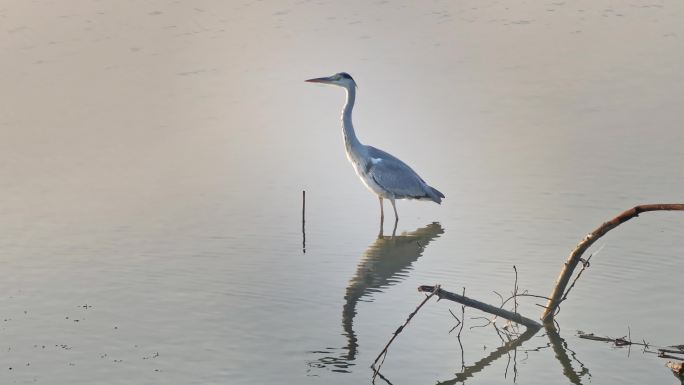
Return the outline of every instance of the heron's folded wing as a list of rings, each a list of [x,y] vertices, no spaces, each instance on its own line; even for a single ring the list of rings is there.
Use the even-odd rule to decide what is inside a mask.
[[[368,172],[369,176],[381,187],[398,198],[422,198],[427,196],[422,179],[409,167],[402,162],[394,159],[372,159]]]

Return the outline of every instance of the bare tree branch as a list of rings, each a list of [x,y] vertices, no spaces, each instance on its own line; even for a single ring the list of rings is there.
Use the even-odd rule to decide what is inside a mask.
[[[572,275],[583,254],[591,245],[608,232],[623,223],[635,217],[644,212],[655,211],[673,210],[684,211],[684,204],[648,204],[636,206],[625,211],[614,218],[604,223],[589,234],[580,242],[570,254],[560,273],[549,300],[541,316],[541,320],[546,323],[552,320]]]

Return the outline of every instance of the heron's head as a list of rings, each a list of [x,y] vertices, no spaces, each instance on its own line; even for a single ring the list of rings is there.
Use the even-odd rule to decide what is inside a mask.
[[[341,72],[336,74],[329,77],[315,78],[306,80],[306,82],[319,83],[334,85],[343,87],[349,89],[356,87],[356,84],[354,80],[347,72]]]

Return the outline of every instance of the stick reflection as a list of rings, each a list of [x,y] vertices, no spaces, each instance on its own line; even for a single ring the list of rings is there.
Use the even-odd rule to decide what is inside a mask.
[[[569,348],[567,343],[560,335],[554,324],[547,324],[545,327],[552,349],[563,370],[563,375],[573,384],[578,385],[582,385],[582,377],[587,376],[588,381],[592,378],[588,368],[580,361],[578,360],[574,351]],[[579,366],[579,371],[576,371],[573,367],[572,361],[576,361]]]
[[[457,373],[455,378],[447,381],[438,382],[438,385],[451,385],[459,383],[464,383],[468,378],[472,377],[477,373],[483,370],[497,360],[512,351],[514,351],[524,343],[534,336],[538,330],[532,329],[528,329],[521,335],[515,339],[505,343],[485,357],[473,364],[462,368],[461,372]]]
[[[421,257],[426,247],[430,242],[445,232],[440,224],[435,222],[411,232],[389,237],[379,236],[374,243],[369,246],[358,265],[356,273],[350,280],[345,293],[345,301],[342,311],[342,327],[347,340],[347,344],[340,355],[323,357],[310,365],[320,367],[327,367],[334,371],[341,372],[348,372],[348,368],[354,364],[358,349],[358,341],[353,328],[353,323],[357,312],[356,308],[359,301],[370,298],[376,293],[382,292],[386,288],[403,280],[411,269],[413,263]],[[330,349],[323,352],[328,354],[333,353]]]
[[[577,358],[575,352],[570,349],[553,324],[547,324],[545,328],[549,341],[546,345],[525,351],[540,351],[550,346],[563,371],[563,375],[568,379],[571,384],[582,385],[582,379],[586,377],[586,381],[591,381],[591,375],[588,368]],[[484,370],[497,360],[511,352],[517,352],[517,349],[534,336],[539,331],[534,329],[528,329],[518,337],[503,344],[497,349],[493,351],[487,356],[478,361],[472,365],[463,367],[460,372],[456,374],[455,378],[448,381],[438,382],[438,385],[453,385],[459,383],[465,383],[467,379]],[[579,366],[579,370],[575,370],[571,361],[575,361]]]

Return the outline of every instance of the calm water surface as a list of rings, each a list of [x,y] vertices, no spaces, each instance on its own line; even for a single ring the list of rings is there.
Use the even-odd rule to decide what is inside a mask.
[[[431,283],[493,303],[512,289],[516,265],[522,290],[547,295],[568,252],[591,228],[638,203],[681,202],[684,195],[684,109],[684,23],[684,5],[671,2],[558,1],[519,3],[484,1],[443,2],[209,1],[190,3],[167,1],[79,2],[7,1],[0,6],[0,154],[0,342],[0,383],[120,384],[370,384],[370,364],[396,328],[422,299],[415,287]],[[478,329],[480,313],[467,310],[462,352],[452,328],[461,306],[444,302],[427,304],[391,348],[382,373],[392,384],[447,383],[676,383],[661,359],[637,350],[618,349],[575,337],[577,330],[643,339],[657,345],[681,344],[681,281],[684,215],[652,212],[624,225],[597,243],[601,248],[559,315],[558,351],[544,332],[529,338],[507,353],[492,327]],[[341,71],[350,72],[360,85],[354,117],[359,139],[401,157],[448,197],[442,205],[401,201],[397,235],[378,238],[378,201],[362,187],[345,158],[339,121],[343,91],[302,82]],[[307,190],[306,251],[302,248],[301,191]],[[530,299],[521,304],[522,313],[535,318],[541,310]]]

